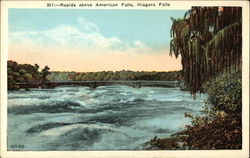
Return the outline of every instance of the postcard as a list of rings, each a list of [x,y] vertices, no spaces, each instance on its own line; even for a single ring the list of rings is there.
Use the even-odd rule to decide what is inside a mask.
[[[249,13],[249,1],[101,1],[1,1],[1,158],[18,157],[129,157],[230,157],[239,158],[248,157],[249,151]]]

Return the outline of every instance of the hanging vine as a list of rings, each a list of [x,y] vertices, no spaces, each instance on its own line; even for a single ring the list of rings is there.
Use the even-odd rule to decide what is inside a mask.
[[[241,7],[192,7],[192,10],[187,11],[183,19],[172,19],[173,22],[171,30],[171,35],[172,39],[170,43],[170,56],[174,54],[177,59],[181,55],[181,60],[184,79],[189,86],[192,94],[202,91],[202,84],[212,77],[221,72],[241,69],[242,52],[242,11]]]

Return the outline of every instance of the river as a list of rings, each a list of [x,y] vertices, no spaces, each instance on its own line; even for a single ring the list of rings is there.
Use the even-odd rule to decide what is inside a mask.
[[[142,150],[144,143],[156,136],[159,138],[164,138],[184,128],[186,124],[190,124],[190,119],[184,117],[185,112],[196,114],[202,109],[204,96],[197,96],[195,101],[188,92],[179,91],[179,88],[170,88],[150,87],[134,88],[127,86],[121,86],[115,85],[113,86],[104,86],[98,87],[94,90],[91,90],[87,87],[57,87],[54,89],[32,89],[28,91],[21,90],[8,92],[8,125],[7,132],[8,150],[22,150],[26,151],[51,150]]]

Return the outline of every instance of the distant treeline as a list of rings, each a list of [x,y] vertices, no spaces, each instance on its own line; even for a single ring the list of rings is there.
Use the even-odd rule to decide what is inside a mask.
[[[8,89],[12,90],[19,89],[18,85],[15,83],[20,82],[33,81],[37,81],[41,82],[50,80],[53,81],[60,81],[65,80],[78,81],[101,80],[182,80],[182,78],[181,71],[159,72],[151,71],[153,72],[141,71],[128,71],[130,70],[115,71],[87,72],[66,72],[56,71],[50,72],[50,67],[46,66],[42,69],[39,72],[39,65],[37,64],[32,65],[30,64],[20,64],[14,61],[10,60],[7,62],[8,82]]]
[[[151,72],[143,71],[135,71],[124,70],[120,71],[111,71],[91,72],[83,72],[79,73],[75,72],[63,72],[55,71],[50,73],[47,78],[50,80],[70,80],[79,81],[98,80],[182,80],[181,71],[160,72],[154,72],[156,71]]]

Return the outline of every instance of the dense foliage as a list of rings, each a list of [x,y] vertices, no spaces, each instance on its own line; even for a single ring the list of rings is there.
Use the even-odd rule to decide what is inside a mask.
[[[242,91],[241,72],[237,72],[233,71],[229,73],[223,73],[218,75],[204,84],[203,88],[207,95],[207,98],[205,102],[205,106],[203,110],[201,111],[202,115],[198,116],[194,116],[190,114],[185,113],[185,117],[190,117],[192,120],[192,124],[195,126],[203,126],[218,118],[226,116],[232,114],[236,114],[240,116],[242,111]]]
[[[233,69],[241,69],[242,47],[242,7],[192,7],[192,9],[187,12],[183,19],[172,19],[173,21],[171,32],[172,41],[170,43],[171,50],[170,51],[170,55],[174,54],[176,58],[180,55],[182,59],[182,66],[184,79],[189,86],[192,94],[194,94],[202,89],[202,84],[217,74],[224,71],[229,72]]]
[[[39,65],[35,64],[36,65],[26,64],[18,64],[17,62],[9,60],[7,63],[8,82],[8,89],[16,89],[20,88],[14,83],[18,82],[31,81],[43,81],[47,80],[47,76],[50,72],[49,71],[49,67],[47,66],[44,67],[40,73],[39,69]]]
[[[181,72],[180,71],[162,72],[152,72],[138,71],[136,72],[132,71],[128,71],[122,70],[124,71],[114,71],[116,72],[111,71],[91,72],[84,72],[80,73],[74,72],[58,72],[60,71],[55,72],[51,72],[51,73],[48,77],[49,80],[74,80],[79,81],[84,80],[82,81],[93,80],[152,80],[182,80]]]
[[[241,113],[242,103],[242,90],[241,73],[239,72],[232,72],[230,73],[224,73],[213,79],[207,82],[204,86],[205,91],[208,95],[207,102],[210,106],[213,111],[223,111],[227,113]]]

